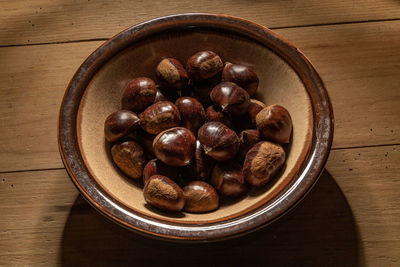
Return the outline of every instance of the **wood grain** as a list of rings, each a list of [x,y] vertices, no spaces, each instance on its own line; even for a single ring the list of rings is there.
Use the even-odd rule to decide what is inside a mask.
[[[389,19],[400,18],[399,1],[384,0],[344,1],[346,0],[324,1],[313,0],[307,1],[252,1],[245,8],[242,1],[223,0],[217,2],[211,0],[195,1],[180,0],[159,2],[149,1],[108,1],[104,0],[54,1],[43,0],[35,1],[0,1],[0,46],[8,45],[71,41],[84,39],[107,38],[124,29],[133,25],[156,17],[187,12],[205,12],[227,14],[244,18],[269,27],[287,27],[320,24]]]
[[[52,266],[56,265],[75,266],[87,265],[96,261],[106,265],[111,263],[122,265],[133,263],[141,265],[165,266],[165,259],[169,258],[167,266],[189,264],[197,266],[211,262],[216,265],[239,264],[249,264],[257,267],[266,261],[273,266],[283,265],[320,266],[355,266],[359,265],[378,266],[398,266],[400,259],[399,253],[400,245],[400,194],[398,189],[400,185],[400,146],[387,146],[383,147],[350,149],[332,152],[325,171],[319,182],[300,206],[280,221],[262,230],[242,238],[226,242],[205,245],[201,244],[191,246],[155,241],[127,231],[109,221],[88,205],[78,194],[64,170],[39,171],[4,174],[0,176],[0,212],[2,216],[0,222],[0,263],[7,266],[40,265]]]
[[[312,61],[324,80],[333,103],[335,115],[335,129],[334,148],[400,143],[400,91],[398,87],[400,80],[399,72],[400,50],[400,21],[326,26],[296,29],[285,29],[276,31],[297,45]],[[7,62],[7,67],[0,71],[0,141],[0,172],[62,167],[57,148],[56,131],[59,107],[65,89],[75,70],[92,51],[102,43],[97,41],[77,43],[0,48],[0,62]]]

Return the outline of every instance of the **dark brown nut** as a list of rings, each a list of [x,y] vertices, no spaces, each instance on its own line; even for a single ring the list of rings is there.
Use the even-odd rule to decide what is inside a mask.
[[[184,68],[181,63],[177,60],[173,58],[164,58],[158,65],[156,69],[156,75],[161,85],[166,88],[174,90],[182,90],[187,86],[188,82],[188,76]]]
[[[205,154],[219,161],[232,159],[236,154],[238,150],[239,146],[239,140],[235,132],[229,128],[225,125],[219,122],[208,122],[201,127],[198,132],[198,138],[204,150]]]
[[[141,124],[143,130],[150,134],[156,135],[162,131],[170,128],[175,127],[180,125],[180,116],[178,108],[172,103],[168,101],[162,101],[153,104],[147,108],[140,114]]]
[[[157,86],[157,91],[156,96],[154,102],[167,101],[175,102],[179,97],[178,93],[174,91],[165,89],[166,88],[158,87]]]
[[[158,159],[151,159],[145,166],[143,172],[143,184],[146,184],[150,177],[157,174],[160,175],[166,176],[173,180],[175,182],[179,184],[180,183],[179,170],[175,167],[174,167],[167,165]]]
[[[246,181],[250,184],[254,186],[261,186],[265,184],[273,178],[283,165],[285,161],[286,157],[285,151],[283,149],[279,144],[275,144],[267,141],[261,141],[251,148],[246,155],[245,161],[243,167],[243,172],[245,176]]]
[[[154,102],[156,96],[157,90],[156,86],[153,80],[145,77],[140,77],[134,79],[127,84],[124,91],[122,98],[122,109],[132,110],[136,112],[140,112],[149,106]]]
[[[195,153],[196,145],[196,139],[192,132],[186,128],[180,127],[176,127],[164,131],[157,135],[153,142],[153,148],[155,156],[163,162],[168,165],[173,166],[185,166],[189,164]]]
[[[203,181],[207,180],[210,176],[212,169],[215,163],[215,160],[209,156],[205,154],[204,150],[199,140],[196,140],[196,148],[195,155],[193,160],[193,164],[195,168],[195,177],[199,180],[203,180]]]
[[[291,117],[288,111],[283,107],[279,105],[270,105],[259,112],[256,117],[256,124],[262,138],[274,141],[282,144],[289,143],[291,135],[292,129],[292,122]]]
[[[146,159],[142,147],[135,142],[131,140],[127,141],[116,143],[112,146],[111,152],[113,160],[118,167],[123,172],[128,176],[135,179],[138,179],[142,177],[143,170],[146,163]]]
[[[218,162],[216,166],[214,167],[211,178],[211,183],[217,190],[220,194],[225,196],[234,197],[239,196],[243,194],[247,191],[247,185],[244,179],[244,175],[242,171],[242,166],[238,162],[234,161],[226,161],[222,162]]]
[[[256,127],[256,117],[259,112],[264,108],[267,106],[262,102],[258,100],[254,99],[250,99],[250,103],[248,107],[248,113],[251,120],[253,126]]]
[[[222,109],[222,111],[226,112],[234,116],[242,115],[246,113],[249,105],[249,94],[245,90],[233,83],[229,82],[223,82],[218,85],[214,87],[210,94],[211,100]]]
[[[206,114],[208,121],[215,121],[220,122],[224,124],[230,128],[233,126],[232,121],[229,115],[221,110],[217,106],[213,105],[210,105],[206,110]]]
[[[210,185],[202,181],[193,181],[186,185],[183,189],[185,199],[185,203],[184,210],[190,212],[198,213],[207,212],[217,209],[219,205],[219,198],[217,193],[214,188]]]
[[[254,129],[243,130],[239,135],[239,143],[240,141],[239,151],[237,157],[241,162],[243,162],[248,151],[256,144],[261,141],[259,134],[259,131]]]
[[[187,62],[187,66],[186,67],[189,78],[194,81],[198,81],[207,79],[212,77],[219,73],[223,68],[223,64],[221,58],[215,53],[211,51],[201,51],[191,56]]]
[[[152,175],[149,179],[145,185],[143,192],[145,201],[150,205],[163,210],[167,211],[178,212],[182,210],[185,204],[185,200],[182,189],[174,182],[169,178],[165,176],[161,175]]]
[[[205,123],[206,117],[204,109],[201,103],[194,98],[190,97],[180,97],[175,103],[180,113],[181,119],[183,126],[191,131],[196,136],[199,128]]]
[[[241,87],[248,92],[250,96],[254,95],[258,89],[259,80],[256,73],[249,67],[244,65],[238,64],[226,63],[223,69],[222,74],[222,82],[232,82],[236,84]]]
[[[104,127],[104,131],[106,140],[110,142],[114,142],[132,133],[139,125],[140,118],[133,112],[128,110],[121,110],[113,113],[108,116],[105,121]]]

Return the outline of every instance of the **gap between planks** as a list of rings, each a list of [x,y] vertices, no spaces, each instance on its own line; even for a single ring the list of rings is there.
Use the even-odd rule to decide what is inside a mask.
[[[389,19],[379,19],[371,20],[349,21],[339,22],[327,23],[305,24],[303,25],[291,26],[271,27],[267,29],[274,30],[288,29],[301,28],[318,27],[323,26],[344,25],[353,24],[374,23],[383,22],[387,22],[396,21],[400,20],[400,18],[393,18]],[[45,42],[34,43],[26,44],[16,44],[4,45],[0,45],[0,48],[16,47],[33,46],[47,45],[58,44],[79,43],[83,42],[104,41],[106,41],[110,39],[109,37],[100,37],[102,38],[83,39],[63,41]]]

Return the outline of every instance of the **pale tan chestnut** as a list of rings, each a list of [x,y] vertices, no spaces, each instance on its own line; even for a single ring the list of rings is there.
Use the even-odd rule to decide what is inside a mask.
[[[150,205],[163,210],[175,212],[178,212],[182,210],[185,204],[185,200],[182,189],[174,182],[169,178],[165,176],[161,175],[154,175],[150,177],[145,185],[143,192],[145,201]]]
[[[219,205],[219,198],[217,193],[213,187],[207,183],[202,181],[192,181],[183,188],[184,195],[185,199],[185,203],[184,210],[191,212],[199,213],[204,212],[208,212],[217,209]]]
[[[250,149],[246,155],[245,161],[243,167],[243,171],[246,181],[250,184],[254,186],[261,186],[265,184],[273,178],[276,173],[280,170],[284,163],[286,158],[286,154],[284,150],[281,145],[266,141],[261,141],[255,145]]]

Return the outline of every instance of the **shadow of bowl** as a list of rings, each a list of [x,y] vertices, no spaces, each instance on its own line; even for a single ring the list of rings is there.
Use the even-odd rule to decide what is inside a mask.
[[[273,224],[255,232],[236,239],[212,243],[188,244],[173,243],[152,239],[127,230],[108,220],[91,207],[81,196],[77,198],[71,210],[64,229],[60,258],[63,266],[80,266],[96,263],[121,266],[129,265],[142,266],[202,266],[206,265],[227,266],[263,266],[267,264],[273,266],[358,266],[362,249],[359,244],[358,233],[352,212],[343,193],[330,174],[325,170],[316,186],[301,203],[286,216]]]

